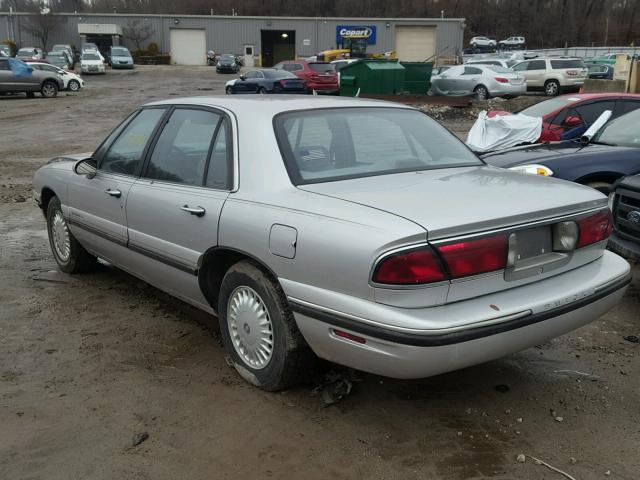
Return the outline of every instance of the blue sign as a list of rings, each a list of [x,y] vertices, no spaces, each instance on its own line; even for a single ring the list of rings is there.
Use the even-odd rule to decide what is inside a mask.
[[[376,25],[338,25],[336,28],[336,43],[338,44],[342,43],[342,39],[346,36],[363,36],[367,37],[367,42],[370,46],[376,44]]]

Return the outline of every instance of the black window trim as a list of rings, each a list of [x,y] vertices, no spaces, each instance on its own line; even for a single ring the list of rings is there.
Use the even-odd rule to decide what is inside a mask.
[[[151,142],[158,130],[164,123],[167,117],[167,113],[171,110],[167,105],[159,105],[153,106],[143,107],[134,112],[114,129],[98,147],[94,152],[94,154],[103,146],[113,132],[120,128],[120,132],[111,141],[106,147],[104,153],[98,158],[93,157],[96,163],[98,173],[113,175],[117,175],[129,178],[139,178],[143,168],[145,159],[149,149]],[[141,156],[141,161],[135,173],[131,174],[127,174],[115,172],[108,172],[101,169],[102,162],[105,154],[108,153],[114,144],[126,130],[133,120],[139,116],[142,111],[152,109],[165,109],[164,113],[157,122],[153,130],[146,143]]]
[[[291,110],[280,112],[275,115],[272,120],[272,126],[281,157],[291,182],[295,186],[299,186],[320,183],[327,183],[346,180],[410,172],[436,170],[446,168],[456,168],[485,166],[488,164],[463,142],[447,129],[442,127],[446,132],[462,144],[480,163],[478,164],[466,164],[444,167],[438,167],[417,169],[415,168],[400,169],[391,173],[387,172],[372,173],[367,175],[357,174],[348,175],[337,177],[330,177],[315,179],[303,179],[299,172],[299,169],[292,165],[293,159],[293,154],[287,141],[285,132],[283,132],[280,118],[286,115],[329,110],[354,109],[390,109],[417,112],[426,116],[435,122],[428,114],[414,108],[408,108],[392,106],[351,106],[347,107],[325,107]]]
[[[226,111],[212,107],[200,105],[180,104],[170,104],[168,109],[168,113],[162,118],[160,127],[155,132],[143,158],[142,167],[137,178],[150,182],[173,185],[192,188],[205,188],[211,190],[225,192],[230,192],[234,190],[233,182],[235,170],[233,143],[233,129],[231,120]],[[147,172],[152,154],[165,127],[174,111],[179,109],[190,110],[198,110],[210,112],[220,116],[212,137],[209,148],[201,185],[195,185],[145,177]],[[228,150],[227,157],[227,184],[225,188],[217,188],[206,185],[207,175],[215,142],[220,128],[225,120],[228,122],[230,133],[227,137],[226,141]]]

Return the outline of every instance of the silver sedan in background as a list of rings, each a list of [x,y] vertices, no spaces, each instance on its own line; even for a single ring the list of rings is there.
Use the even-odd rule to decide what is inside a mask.
[[[133,111],[90,155],[60,155],[38,170],[33,178],[34,197],[45,214],[52,253],[61,270],[72,274],[92,269],[98,257],[217,317],[225,346],[239,374],[256,386],[272,391],[288,387],[308,375],[317,357],[372,373],[401,378],[419,378],[477,364],[538,344],[595,320],[618,302],[630,281],[629,263],[605,249],[612,225],[606,197],[593,189],[568,182],[490,167],[473,154],[460,140],[422,112],[403,105],[359,99],[288,96],[188,97],[152,103]]]
[[[491,97],[513,97],[525,94],[527,88],[524,78],[508,68],[495,65],[465,65],[450,68],[438,75],[432,76],[430,94],[437,95],[460,96],[473,95],[479,100],[485,100]]]

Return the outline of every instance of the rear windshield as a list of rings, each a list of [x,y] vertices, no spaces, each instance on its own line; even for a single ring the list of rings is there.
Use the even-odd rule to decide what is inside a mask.
[[[585,67],[584,61],[577,59],[574,60],[551,60],[550,62],[553,69],[583,68]]]
[[[264,70],[262,71],[266,78],[291,78],[298,79],[298,77],[294,74],[288,71],[282,70]]]
[[[514,71],[512,69],[501,66],[497,66],[491,65],[493,66],[488,66],[487,68],[497,73],[514,73]]]
[[[577,102],[581,99],[568,95],[543,101],[517,112],[518,113],[533,117],[543,117],[550,113],[554,112],[556,110]]]
[[[463,143],[436,122],[421,112],[408,109],[384,107],[380,108],[366,107],[362,108],[335,108],[289,112],[276,116],[274,123],[277,139],[293,184],[316,183],[387,174],[464,166],[474,166],[484,164]]]
[[[317,72],[327,72],[334,71],[334,67],[332,64],[328,63],[309,63],[309,67],[313,70]]]

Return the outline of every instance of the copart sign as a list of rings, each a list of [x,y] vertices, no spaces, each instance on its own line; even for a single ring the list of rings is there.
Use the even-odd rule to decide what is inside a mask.
[[[341,43],[344,37],[355,36],[362,36],[367,38],[367,42],[370,46],[376,43],[376,25],[338,25],[336,28],[336,42],[337,44]]]

